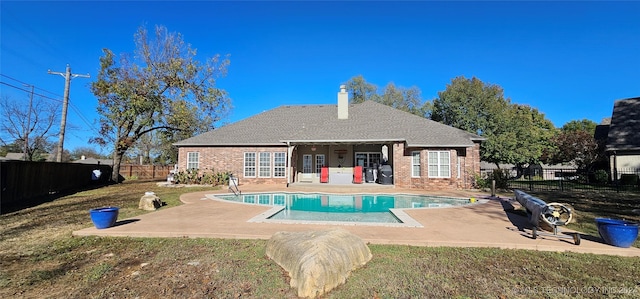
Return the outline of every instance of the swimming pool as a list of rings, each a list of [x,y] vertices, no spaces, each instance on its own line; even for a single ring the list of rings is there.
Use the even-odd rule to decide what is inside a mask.
[[[380,225],[396,224],[400,226],[422,226],[405,213],[403,209],[430,208],[438,208],[469,205],[469,199],[465,198],[402,194],[339,194],[317,193],[286,193],[255,193],[238,195],[228,194],[212,194],[206,196],[209,198],[248,204],[272,206],[270,210],[253,218],[251,222],[318,223],[337,222],[355,225],[359,224]]]

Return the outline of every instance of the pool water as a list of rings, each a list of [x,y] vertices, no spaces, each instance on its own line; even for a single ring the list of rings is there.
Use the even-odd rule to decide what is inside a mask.
[[[396,209],[425,208],[436,208],[458,206],[470,204],[468,199],[433,196],[398,194],[355,194],[351,195],[343,194],[308,193],[253,193],[255,194],[229,195],[214,195],[214,197],[225,200],[250,204],[265,205],[284,208],[277,209],[277,213],[268,216],[267,219],[274,220],[328,221],[384,223],[403,223],[393,212]]]

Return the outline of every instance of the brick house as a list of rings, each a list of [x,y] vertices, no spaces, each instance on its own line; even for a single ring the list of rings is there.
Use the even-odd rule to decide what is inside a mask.
[[[193,168],[218,172],[229,171],[239,178],[239,184],[276,184],[307,183],[346,184],[359,183],[376,183],[393,184],[398,187],[434,190],[471,188],[475,174],[480,174],[480,142],[484,139],[476,135],[372,101],[349,105],[347,91],[341,86],[337,105],[310,105],[282,106],[179,142],[175,144],[179,148],[178,171]]]

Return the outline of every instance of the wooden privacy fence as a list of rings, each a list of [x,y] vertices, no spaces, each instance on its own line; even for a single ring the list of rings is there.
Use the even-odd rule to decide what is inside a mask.
[[[68,163],[44,162],[18,161],[11,160],[9,161],[0,161],[0,204],[3,205],[17,203],[40,197],[52,195],[62,192],[84,188],[93,185],[107,184],[113,168],[109,165]],[[101,174],[99,178],[94,180],[93,174],[93,170],[100,170]]]
[[[151,179],[166,180],[168,175],[170,171],[174,169],[174,166],[154,165],[144,165],[126,164],[122,164],[120,170],[120,175],[126,179],[130,179],[134,178],[141,179]]]

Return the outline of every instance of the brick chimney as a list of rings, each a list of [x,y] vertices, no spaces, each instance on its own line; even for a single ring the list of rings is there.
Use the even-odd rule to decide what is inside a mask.
[[[348,119],[348,105],[349,107],[348,98],[348,94],[346,91],[346,86],[344,85],[340,85],[340,91],[338,94],[338,119]]]

